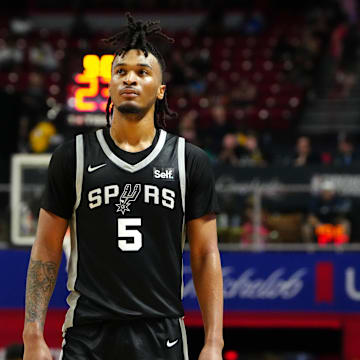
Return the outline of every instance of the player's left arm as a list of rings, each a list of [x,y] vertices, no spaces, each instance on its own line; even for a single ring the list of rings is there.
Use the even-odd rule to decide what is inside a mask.
[[[202,314],[205,332],[205,344],[200,355],[199,360],[218,360],[222,359],[222,350],[224,345],[223,336],[223,282],[219,251],[217,241],[216,218],[215,214],[210,214],[192,220],[187,222],[187,230],[190,246],[190,254],[192,271],[194,283]]]

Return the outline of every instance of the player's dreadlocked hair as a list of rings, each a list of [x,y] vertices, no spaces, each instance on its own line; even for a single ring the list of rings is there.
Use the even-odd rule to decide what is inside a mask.
[[[122,56],[132,49],[137,49],[142,50],[146,58],[149,53],[153,54],[159,62],[162,72],[164,72],[166,67],[165,60],[159,51],[148,41],[148,37],[153,36],[160,37],[173,44],[174,40],[162,32],[158,21],[149,21],[145,22],[141,21],[137,21],[132,17],[130,13],[126,13],[128,23],[123,30],[108,39],[104,39],[104,42],[115,47],[122,43],[125,43],[123,47],[115,52],[115,56]],[[157,127],[164,128],[166,124],[166,116],[177,117],[177,114],[169,109],[167,101],[167,93],[165,89],[164,98],[161,100],[157,99],[155,105],[155,124]],[[109,97],[106,109],[106,114],[107,126],[110,126],[110,121],[113,111],[113,105],[110,95]]]

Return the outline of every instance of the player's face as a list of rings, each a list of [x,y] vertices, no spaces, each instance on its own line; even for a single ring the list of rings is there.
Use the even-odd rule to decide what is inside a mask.
[[[164,98],[165,85],[162,85],[162,73],[160,65],[157,59],[149,52],[147,58],[141,50],[134,49],[129,51],[123,56],[117,56],[113,62],[112,71],[112,75],[109,87],[110,95],[115,107],[122,113],[143,114],[147,113],[155,104],[156,100]]]

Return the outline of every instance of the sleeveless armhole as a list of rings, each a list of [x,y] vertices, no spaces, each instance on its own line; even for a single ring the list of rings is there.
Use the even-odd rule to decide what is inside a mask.
[[[184,216],[185,214],[185,206],[186,186],[186,178],[185,157],[185,139],[183,138],[179,138],[178,143],[178,163],[179,175],[180,185],[181,195],[182,205]]]
[[[178,143],[178,162],[179,176],[181,195],[182,204],[183,212],[182,240],[182,252],[185,244],[186,235],[185,216],[185,210],[186,206],[185,202],[186,196],[186,175],[185,152],[185,138],[179,138]],[[186,331],[183,318],[180,318],[179,321],[181,330],[182,338],[183,352],[184,360],[189,360],[188,353],[188,349]],[[182,279],[181,294],[181,299],[183,299],[183,292],[184,288],[183,277],[183,269],[184,267],[182,262],[182,268],[181,275]]]
[[[179,181],[180,185],[181,197],[183,213],[182,232],[181,237],[181,247],[182,251],[184,250],[185,240],[186,240],[185,217],[185,207],[186,185],[186,179],[185,156],[185,139],[180,137],[179,136],[178,143],[178,161]],[[184,267],[182,262],[181,277],[181,300],[183,297],[184,284],[183,281],[183,269]]]

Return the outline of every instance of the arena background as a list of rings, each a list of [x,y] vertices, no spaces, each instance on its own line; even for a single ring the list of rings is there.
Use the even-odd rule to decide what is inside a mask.
[[[225,313],[224,318],[224,359],[358,359],[360,355],[360,229],[358,220],[360,189],[360,157],[358,141],[360,128],[359,41],[359,8],[356,0],[292,1],[260,0],[256,1],[150,0],[140,1],[88,0],[62,1],[25,0],[1,5],[0,26],[0,89],[1,119],[5,127],[0,133],[0,316],[0,359],[8,345],[21,342],[24,313],[25,280],[30,248],[35,232],[40,200],[50,154],[59,144],[79,133],[105,125],[104,109],[112,53],[100,40],[117,31],[124,23],[126,10],[143,19],[159,19],[166,33],[176,40],[173,48],[159,43],[168,65],[165,80],[168,85],[170,107],[179,113],[179,120],[168,120],[168,130],[179,134],[206,150],[213,162],[221,210],[217,220],[224,278]],[[66,309],[66,260],[64,256],[56,289],[52,298],[45,330],[47,340],[57,358],[61,340],[61,327]],[[184,301],[191,359],[196,359],[203,340],[202,325],[189,268],[189,253],[184,254],[185,274]],[[323,219],[314,227],[314,217]]]

